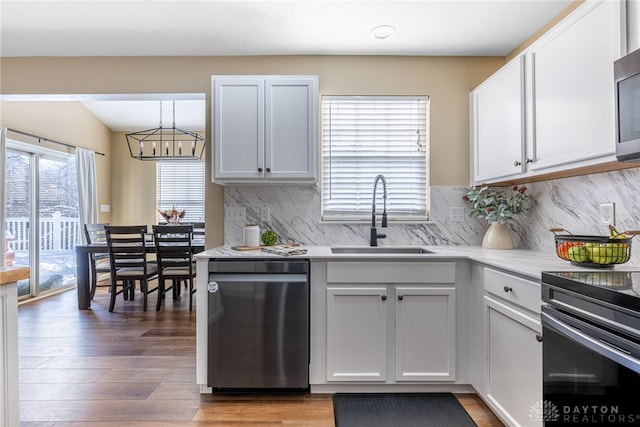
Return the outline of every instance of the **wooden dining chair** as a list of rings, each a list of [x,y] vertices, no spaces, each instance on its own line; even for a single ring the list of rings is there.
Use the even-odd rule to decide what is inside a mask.
[[[114,308],[117,294],[124,293],[125,299],[134,299],[135,282],[140,281],[140,290],[143,296],[143,310],[146,311],[147,307],[148,294],[158,290],[158,286],[149,290],[149,282],[157,276],[158,269],[156,263],[148,262],[145,244],[145,234],[147,230],[146,224],[139,226],[105,226],[106,235],[111,265],[111,295],[109,309],[111,313]]]
[[[193,250],[192,246],[193,236],[193,225],[154,225],[153,230],[159,274],[159,293],[157,305],[157,310],[159,310],[166,293],[172,289],[174,298],[178,296],[181,282],[183,281],[188,284],[189,300],[189,310],[192,311],[194,287],[194,279],[196,275],[196,271],[193,259]],[[171,285],[167,287],[166,281],[171,279]]]
[[[98,279],[98,274],[103,273],[110,273],[111,269],[109,257],[108,253],[90,253],[90,297],[93,301],[97,286],[109,287],[110,283],[99,284]],[[84,224],[84,230],[85,236],[88,244],[102,244],[107,245],[105,227],[110,224],[106,223],[100,223],[96,224]]]
[[[193,225],[193,238],[196,240],[204,240],[205,236],[205,223],[203,222],[192,222],[189,224]]]

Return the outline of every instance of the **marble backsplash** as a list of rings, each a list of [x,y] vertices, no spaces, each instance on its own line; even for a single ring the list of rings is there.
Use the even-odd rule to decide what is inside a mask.
[[[510,223],[515,248],[554,251],[554,238],[548,227],[563,227],[574,234],[585,235],[606,235],[609,229],[599,221],[599,203],[604,202],[615,202],[616,227],[620,230],[640,229],[640,167],[623,170],[540,182],[527,185],[530,194],[537,204],[526,217],[520,216]],[[368,245],[370,224],[334,224],[320,221],[321,198],[319,186],[226,186],[224,190],[225,206],[244,206],[246,210],[246,223],[258,223],[261,229],[274,229],[283,242],[296,242],[312,245]],[[385,231],[387,238],[380,240],[380,245],[480,245],[488,225],[485,221],[465,216],[465,222],[450,222],[449,217],[449,207],[464,207],[468,215],[468,205],[461,199],[468,187],[432,187],[430,222],[417,224],[390,224]],[[244,222],[225,221],[225,245],[242,245]],[[260,221],[260,210],[261,206],[270,206],[271,221]],[[640,262],[640,243],[633,245],[632,261]]]

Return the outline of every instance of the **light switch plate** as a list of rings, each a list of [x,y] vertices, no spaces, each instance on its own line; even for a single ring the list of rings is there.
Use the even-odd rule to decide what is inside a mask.
[[[225,207],[225,221],[245,221],[246,217],[246,211],[245,207]]]
[[[100,207],[100,211],[103,212],[110,212],[110,205],[108,204],[101,204]]]
[[[260,212],[260,220],[263,221],[269,221],[270,219],[270,207],[267,205],[265,205],[261,207]]]
[[[464,217],[465,211],[464,207],[450,207],[450,221],[453,222],[464,222]]]

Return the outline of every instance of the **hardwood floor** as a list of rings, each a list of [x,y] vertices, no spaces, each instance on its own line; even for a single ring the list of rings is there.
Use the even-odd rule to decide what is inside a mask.
[[[142,297],[126,303],[119,296],[113,313],[108,312],[108,294],[105,288],[98,288],[91,310],[78,311],[75,291],[70,291],[19,306],[20,408],[20,425],[24,427],[136,426],[140,427],[175,426],[306,426],[323,427],[334,426],[332,396],[327,394],[297,394],[251,395],[233,394],[200,395],[195,384],[195,312],[188,311],[188,297],[185,292],[179,300],[174,301],[168,296],[161,311],[142,311]],[[457,395],[458,399],[480,427],[503,426],[476,395]],[[149,299],[155,302],[155,293]]]

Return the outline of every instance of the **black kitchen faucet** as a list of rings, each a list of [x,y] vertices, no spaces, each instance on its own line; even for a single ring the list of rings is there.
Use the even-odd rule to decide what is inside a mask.
[[[378,182],[381,180],[383,184],[383,201],[384,203],[381,224],[382,229],[387,227],[387,213],[386,208],[387,192],[386,181],[385,177],[380,173],[375,179],[374,183],[373,192],[372,213],[372,217],[370,235],[370,246],[377,246],[377,239],[382,238],[386,238],[386,234],[382,233],[378,234],[375,221],[376,213],[376,190]]]

